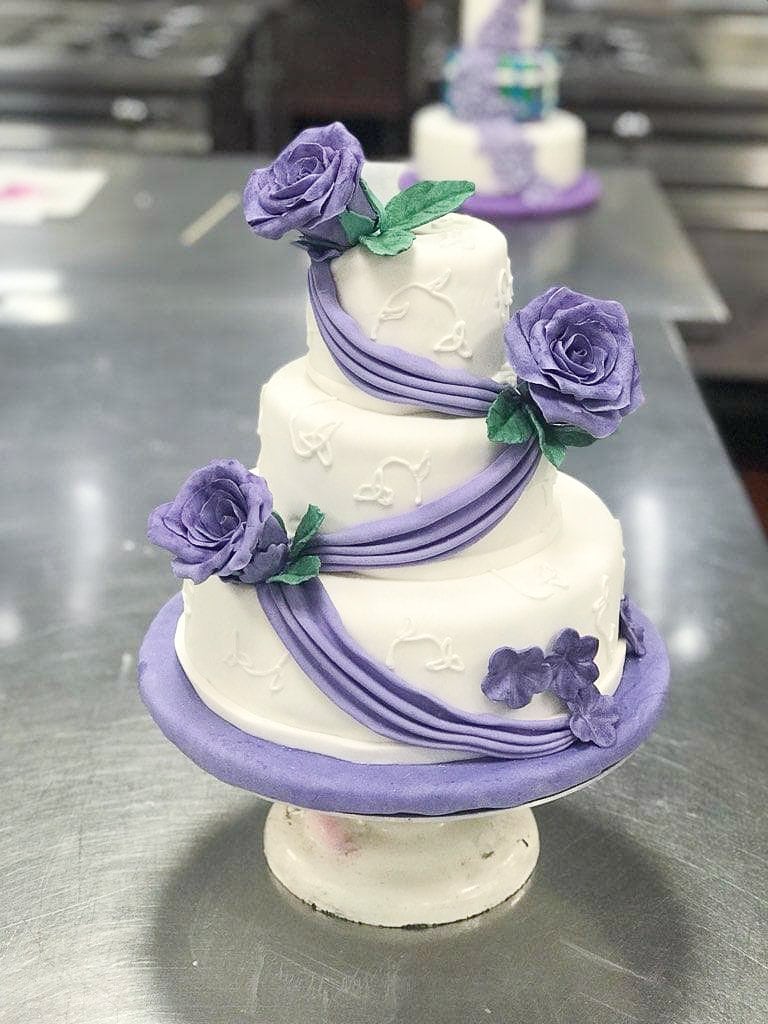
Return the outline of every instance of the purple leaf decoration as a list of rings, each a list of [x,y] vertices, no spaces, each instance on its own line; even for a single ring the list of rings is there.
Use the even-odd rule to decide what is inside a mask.
[[[497,649],[489,658],[488,672],[481,685],[482,691],[490,700],[507,704],[511,708],[521,708],[529,703],[533,695],[549,688],[552,682],[552,670],[542,650],[536,646],[519,651],[506,647]]]
[[[560,632],[552,643],[549,654],[549,661],[553,670],[553,680],[552,689],[564,702],[570,703],[577,699],[579,694],[593,686],[599,675],[599,671],[594,661],[598,647],[598,639],[592,636],[581,636],[576,630],[568,628]]]
[[[620,602],[619,621],[619,636],[625,640],[627,645],[627,653],[631,656],[642,658],[646,652],[644,641],[644,627],[634,620],[628,597],[624,596]]]
[[[589,693],[585,700],[577,702],[569,721],[569,726],[574,735],[583,742],[590,742],[600,747],[614,746],[616,739],[616,725],[619,719],[613,699],[602,695],[593,687],[594,692]]]

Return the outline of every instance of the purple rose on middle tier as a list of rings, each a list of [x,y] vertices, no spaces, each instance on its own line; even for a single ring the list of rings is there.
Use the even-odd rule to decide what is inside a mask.
[[[344,212],[351,211],[375,221],[377,216],[370,203],[360,182],[364,156],[360,143],[341,123],[336,122],[326,126],[309,128],[301,132],[278,156],[270,166],[254,170],[248,179],[243,196],[245,219],[253,231],[269,239],[278,239],[291,230],[297,230],[320,249],[332,249],[337,253],[349,247],[349,241],[339,219]]]
[[[637,409],[644,399],[634,345],[626,311],[619,302],[594,298],[557,285],[531,301],[510,320],[505,332],[508,359],[520,379],[527,384],[530,397],[548,424],[576,427],[595,438],[606,437],[616,430],[622,418]]]

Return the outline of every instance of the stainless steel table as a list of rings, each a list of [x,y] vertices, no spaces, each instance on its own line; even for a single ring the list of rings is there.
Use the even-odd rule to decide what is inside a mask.
[[[669,642],[674,674],[669,713],[654,738],[621,769],[594,787],[538,811],[544,853],[532,883],[520,899],[471,922],[428,931],[384,932],[318,916],[283,892],[266,871],[259,844],[265,805],[204,775],[164,740],[140,705],[135,686],[135,652],[150,616],[175,587],[165,557],[142,539],[147,510],[172,492],[188,469],[220,454],[252,461],[259,383],[303,346],[301,254],[259,241],[228,221],[183,248],[178,233],[242,178],[242,162],[126,161],[82,220],[29,229],[5,229],[0,264],[1,426],[0,725],[0,1007],[1,1024],[450,1024],[589,1021],[598,1024],[751,1024],[766,1019],[766,660],[768,656],[768,559],[763,541],[695,389],[676,332],[651,316],[634,318],[649,403],[613,440],[569,456],[568,468],[594,486],[624,522],[631,592],[657,620]],[[616,253],[594,247],[573,271],[598,284]]]

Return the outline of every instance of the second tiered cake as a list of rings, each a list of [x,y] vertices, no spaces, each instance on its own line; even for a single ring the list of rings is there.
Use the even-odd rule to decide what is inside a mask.
[[[415,115],[412,127],[413,172],[420,178],[468,178],[476,183],[477,194],[466,207],[488,215],[548,213],[580,207],[596,200],[600,187],[595,175],[585,171],[585,126],[580,117],[558,108],[559,63],[552,52],[541,47],[541,0],[461,0],[461,47],[450,57],[445,68],[444,102],[425,107]]]

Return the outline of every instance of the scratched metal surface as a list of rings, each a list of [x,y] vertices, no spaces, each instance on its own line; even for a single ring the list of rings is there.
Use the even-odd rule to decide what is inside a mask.
[[[277,365],[302,351],[301,256],[288,247],[252,241],[231,216],[187,249],[177,243],[180,231],[242,179],[243,162],[127,161],[113,166],[113,180],[81,220],[31,229],[5,229],[0,259],[0,442],[2,446],[0,618],[0,1016],[2,1024],[467,1024],[475,1022],[736,1024],[766,1020],[766,664],[768,652],[766,549],[680,355],[678,336],[654,319],[636,319],[649,404],[612,441],[570,455],[570,469],[593,485],[624,520],[631,591],[660,624],[671,646],[673,687],[668,716],[648,746],[599,785],[537,810],[544,852],[531,884],[519,900],[473,921],[432,931],[383,932],[317,916],[282,891],[266,872],[259,844],[265,805],[204,775],[163,739],[138,703],[134,654],[150,616],[174,588],[165,556],[143,543],[146,510],[170,494],[188,469],[223,453],[253,461],[258,385]],[[585,253],[581,272],[598,282],[617,254],[609,247]],[[650,187],[641,187],[648,217],[657,213]],[[673,255],[648,251],[642,263]]]

